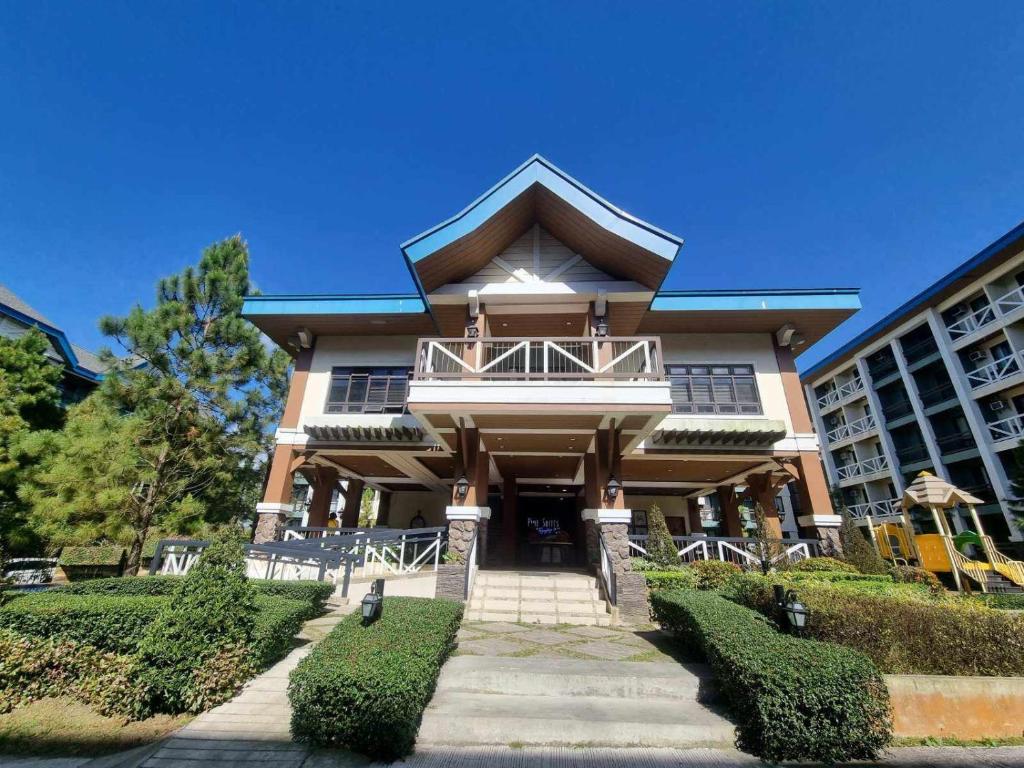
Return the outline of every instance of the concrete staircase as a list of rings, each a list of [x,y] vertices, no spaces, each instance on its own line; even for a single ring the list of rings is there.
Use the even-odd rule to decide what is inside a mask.
[[[524,622],[528,623],[551,624],[607,625],[611,622],[607,605],[600,595],[595,578],[583,573],[552,571],[481,571],[476,574],[472,594],[466,612],[466,621]]]
[[[735,727],[707,704],[713,697],[707,670],[697,665],[690,666],[674,663],[613,662],[567,659],[456,656],[445,665],[434,696],[424,715],[417,745],[607,746],[626,747],[732,746]]]

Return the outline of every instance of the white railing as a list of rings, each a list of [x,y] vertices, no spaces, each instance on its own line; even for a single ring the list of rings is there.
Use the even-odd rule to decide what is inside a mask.
[[[947,329],[950,335],[953,340],[966,336],[983,327],[991,322],[995,319],[995,313],[992,306],[988,305],[980,309],[972,312],[947,325]]]
[[[868,516],[877,517],[887,517],[900,515],[900,498],[891,498],[891,499],[848,505],[847,509],[853,519],[861,519]]]
[[[1024,437],[1024,419],[1019,415],[1015,415],[1004,419],[987,424],[992,440],[997,441],[1014,438],[1017,439]]]
[[[977,369],[967,372],[967,377],[973,390],[977,388],[1002,380],[1021,371],[1020,364],[1015,354],[1011,353]]]
[[[756,539],[736,537],[673,536],[673,541],[677,547],[677,555],[683,563],[714,559],[733,563],[748,569],[761,568],[763,559],[761,551],[762,543]],[[765,555],[772,566],[784,560],[791,562],[814,556],[817,551],[817,543],[807,540],[795,541],[782,539],[766,542],[769,551]],[[644,535],[630,535],[629,540],[630,553],[634,556],[646,557],[648,553],[645,545],[650,537]]]
[[[466,561],[464,596],[465,601],[469,602],[471,598],[476,575],[478,568],[478,544],[480,527],[476,526],[473,531],[469,552]]]
[[[659,380],[664,376],[661,360],[660,341],[656,338],[624,337],[574,337],[545,339],[532,338],[420,339],[418,346],[415,379],[545,380],[592,380],[596,379]]]
[[[841,385],[830,390],[817,400],[819,407],[826,407],[864,390],[864,386],[863,381],[858,375],[849,381]]]
[[[873,415],[869,414],[857,420],[841,425],[826,433],[826,437],[831,444],[839,441],[856,437],[872,431],[876,428],[876,423]]]
[[[186,575],[196,562],[204,547],[197,547],[185,544],[179,545],[170,544],[163,548],[163,561],[161,565],[160,573],[167,575]]]
[[[600,556],[600,575],[605,599],[612,606],[616,605],[616,581],[611,559],[604,537],[599,533],[598,537]]]
[[[418,572],[431,563],[435,572],[439,565],[444,538],[444,528],[438,528],[433,533],[419,534],[404,534],[395,540],[371,541],[365,545],[364,573],[368,575],[387,573],[398,575],[405,575]]]
[[[837,467],[836,470],[838,476],[841,480],[853,478],[875,473],[888,471],[889,467],[887,460],[884,456],[876,456],[863,461]]]
[[[672,537],[677,547],[677,555],[683,563],[689,563],[698,560],[705,560],[709,559],[708,537],[693,537],[697,540],[685,537]],[[643,535],[630,535],[629,540],[630,556],[646,557],[648,552],[645,546],[649,536]]]
[[[996,299],[995,304],[1001,315],[1005,315],[1024,305],[1024,287],[1018,287]]]
[[[4,563],[3,571],[0,575],[0,584],[5,579],[16,586],[29,586],[47,584],[53,581],[53,575],[58,562],[58,558],[27,557],[29,558],[11,558]]]

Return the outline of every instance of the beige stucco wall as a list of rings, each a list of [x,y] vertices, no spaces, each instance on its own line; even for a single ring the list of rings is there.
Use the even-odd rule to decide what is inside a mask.
[[[705,334],[666,334],[661,337],[665,364],[688,364],[709,363],[750,364],[754,366],[756,380],[765,418],[785,421],[788,434],[793,435],[793,428],[775,354],[772,337],[768,334],[738,334],[709,333]],[[700,418],[722,419],[751,417],[711,416],[701,415]]]
[[[426,521],[426,527],[438,527],[446,524],[445,509],[449,500],[447,494],[436,492],[402,492],[396,491],[392,493],[388,527],[398,529],[408,528],[408,524],[417,513],[422,514]]]
[[[330,384],[331,367],[340,366],[413,366],[418,338],[414,336],[373,336],[369,337],[318,337],[302,403],[300,422],[305,423],[311,419],[323,415]]]

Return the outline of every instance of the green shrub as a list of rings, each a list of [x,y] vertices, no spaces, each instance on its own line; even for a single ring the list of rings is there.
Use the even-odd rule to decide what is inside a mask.
[[[893,580],[898,583],[913,584],[918,584],[927,587],[931,592],[938,593],[942,593],[946,591],[944,586],[935,573],[915,566],[905,566],[897,565],[890,568],[890,574]]]
[[[840,644],[864,653],[886,674],[906,674],[1024,676],[1024,616],[989,609],[978,601],[956,597],[932,598],[920,585],[890,584],[890,590],[916,590],[873,594],[863,590],[873,582],[833,584],[803,582],[798,596],[810,611],[806,632],[809,637]],[[777,580],[746,574],[730,581],[726,593],[729,598],[766,615],[774,615],[772,584]]]
[[[108,566],[113,567],[119,566],[126,555],[125,548],[119,545],[102,545],[98,546],[67,546],[62,549],[58,561],[58,565],[66,567]]]
[[[814,557],[801,560],[791,566],[789,570],[796,572],[834,572],[859,573],[858,569],[853,565],[831,557]]]
[[[1008,593],[1004,594],[984,594],[975,596],[990,608],[1001,610],[1019,610],[1024,611],[1024,593]]]
[[[314,618],[322,613],[328,600],[334,592],[335,587],[332,583],[309,580],[293,581],[285,581],[250,579],[249,582],[259,595],[279,597],[304,603],[312,608],[306,618]]]
[[[140,643],[139,654],[159,712],[199,712],[225,698],[252,674],[254,664],[258,661],[242,651],[252,646],[257,608],[245,574],[245,559],[240,536],[230,536],[215,541],[204,551],[187,575],[181,580],[172,596]],[[214,684],[209,681],[210,668],[203,665],[215,662],[222,675]]]
[[[65,639],[24,637],[6,629],[0,629],[0,714],[35,700],[46,697],[67,696],[86,703],[103,715],[139,719],[149,715],[149,692],[140,679],[135,658],[100,651],[90,646]]]
[[[642,557],[630,557],[631,567],[634,572],[643,572],[660,570],[652,561]]]
[[[668,529],[665,517],[658,505],[652,505],[647,513],[648,527],[648,538],[646,542],[647,557],[660,571],[679,564],[678,550]]]
[[[826,571],[786,571],[778,574],[780,578],[797,582],[803,581],[839,583],[862,582],[879,583],[889,585],[894,584],[894,579],[889,574],[874,574]]]
[[[842,509],[842,522],[839,532],[840,543],[842,548],[842,560],[865,574],[887,574],[887,564],[878,553],[874,546],[863,534],[860,527],[855,523],[847,510]]]
[[[692,563],[689,567],[696,576],[698,589],[707,590],[720,589],[733,576],[743,572],[740,567],[732,563],[716,560],[698,560]]]
[[[62,639],[88,644],[100,650],[118,653],[134,653],[141,639],[167,603],[167,599],[158,597],[126,597],[105,594],[81,595],[52,592],[36,592],[14,598],[0,607],[0,627],[4,627],[23,635]]]
[[[305,601],[267,595],[258,595],[255,601],[258,611],[256,615],[250,649],[257,666],[264,668],[269,666],[284,656],[293,646],[294,638],[310,615],[311,610],[309,604]]]
[[[865,656],[840,646],[795,638],[779,633],[765,618],[714,593],[689,590],[669,590],[653,593],[651,600],[655,619],[711,664],[720,694],[739,724],[737,745],[768,761],[807,759],[829,763],[842,760],[875,758],[891,737],[888,694],[880,674]]]
[[[358,614],[348,616],[292,671],[288,694],[292,709],[292,734],[299,741],[348,748],[380,760],[393,760],[411,753],[423,711],[431,697],[441,665],[449,654],[464,611],[460,603],[444,600],[398,597],[385,597],[381,619],[364,627]]]
[[[649,590],[653,591],[658,589],[675,588],[683,588],[696,589],[698,585],[697,576],[693,570],[685,568],[680,570],[664,571],[647,571],[643,573]]]

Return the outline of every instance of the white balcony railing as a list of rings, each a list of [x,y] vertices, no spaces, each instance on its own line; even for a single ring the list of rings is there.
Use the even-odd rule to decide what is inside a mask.
[[[824,395],[818,398],[818,405],[823,408],[838,402],[859,392],[863,391],[864,387],[863,380],[859,377],[854,377],[853,379],[841,385],[830,390]]]
[[[830,431],[826,435],[829,442],[834,443],[844,440],[857,437],[870,432],[876,428],[876,424],[873,415],[868,415],[849,423],[841,425]]]
[[[421,339],[418,346],[414,380],[459,380],[472,379],[488,381],[561,380],[660,380],[664,378],[659,339],[653,338],[628,337],[575,337],[571,338],[493,338]]]
[[[1024,417],[1016,415],[987,424],[992,441],[999,441],[1009,439],[1019,439],[1024,437]]]
[[[853,519],[860,519],[868,516],[877,517],[883,517],[896,516],[900,514],[900,498],[885,499],[887,500],[874,501],[858,504],[848,505],[847,509]]]
[[[967,372],[967,378],[973,390],[983,386],[1000,381],[1020,372],[1021,366],[1015,354],[1009,354],[977,369]]]
[[[989,305],[988,305],[972,312],[947,325],[947,329],[950,335],[953,340],[966,336],[985,326],[995,320],[996,315],[994,309]]]
[[[1001,315],[1006,315],[1020,307],[1024,306],[1024,287],[1018,287],[1008,292],[995,300],[995,305]]]
[[[889,468],[888,462],[884,456],[876,456],[863,461],[841,466],[836,468],[837,474],[840,480],[845,480],[881,472],[887,472]]]

